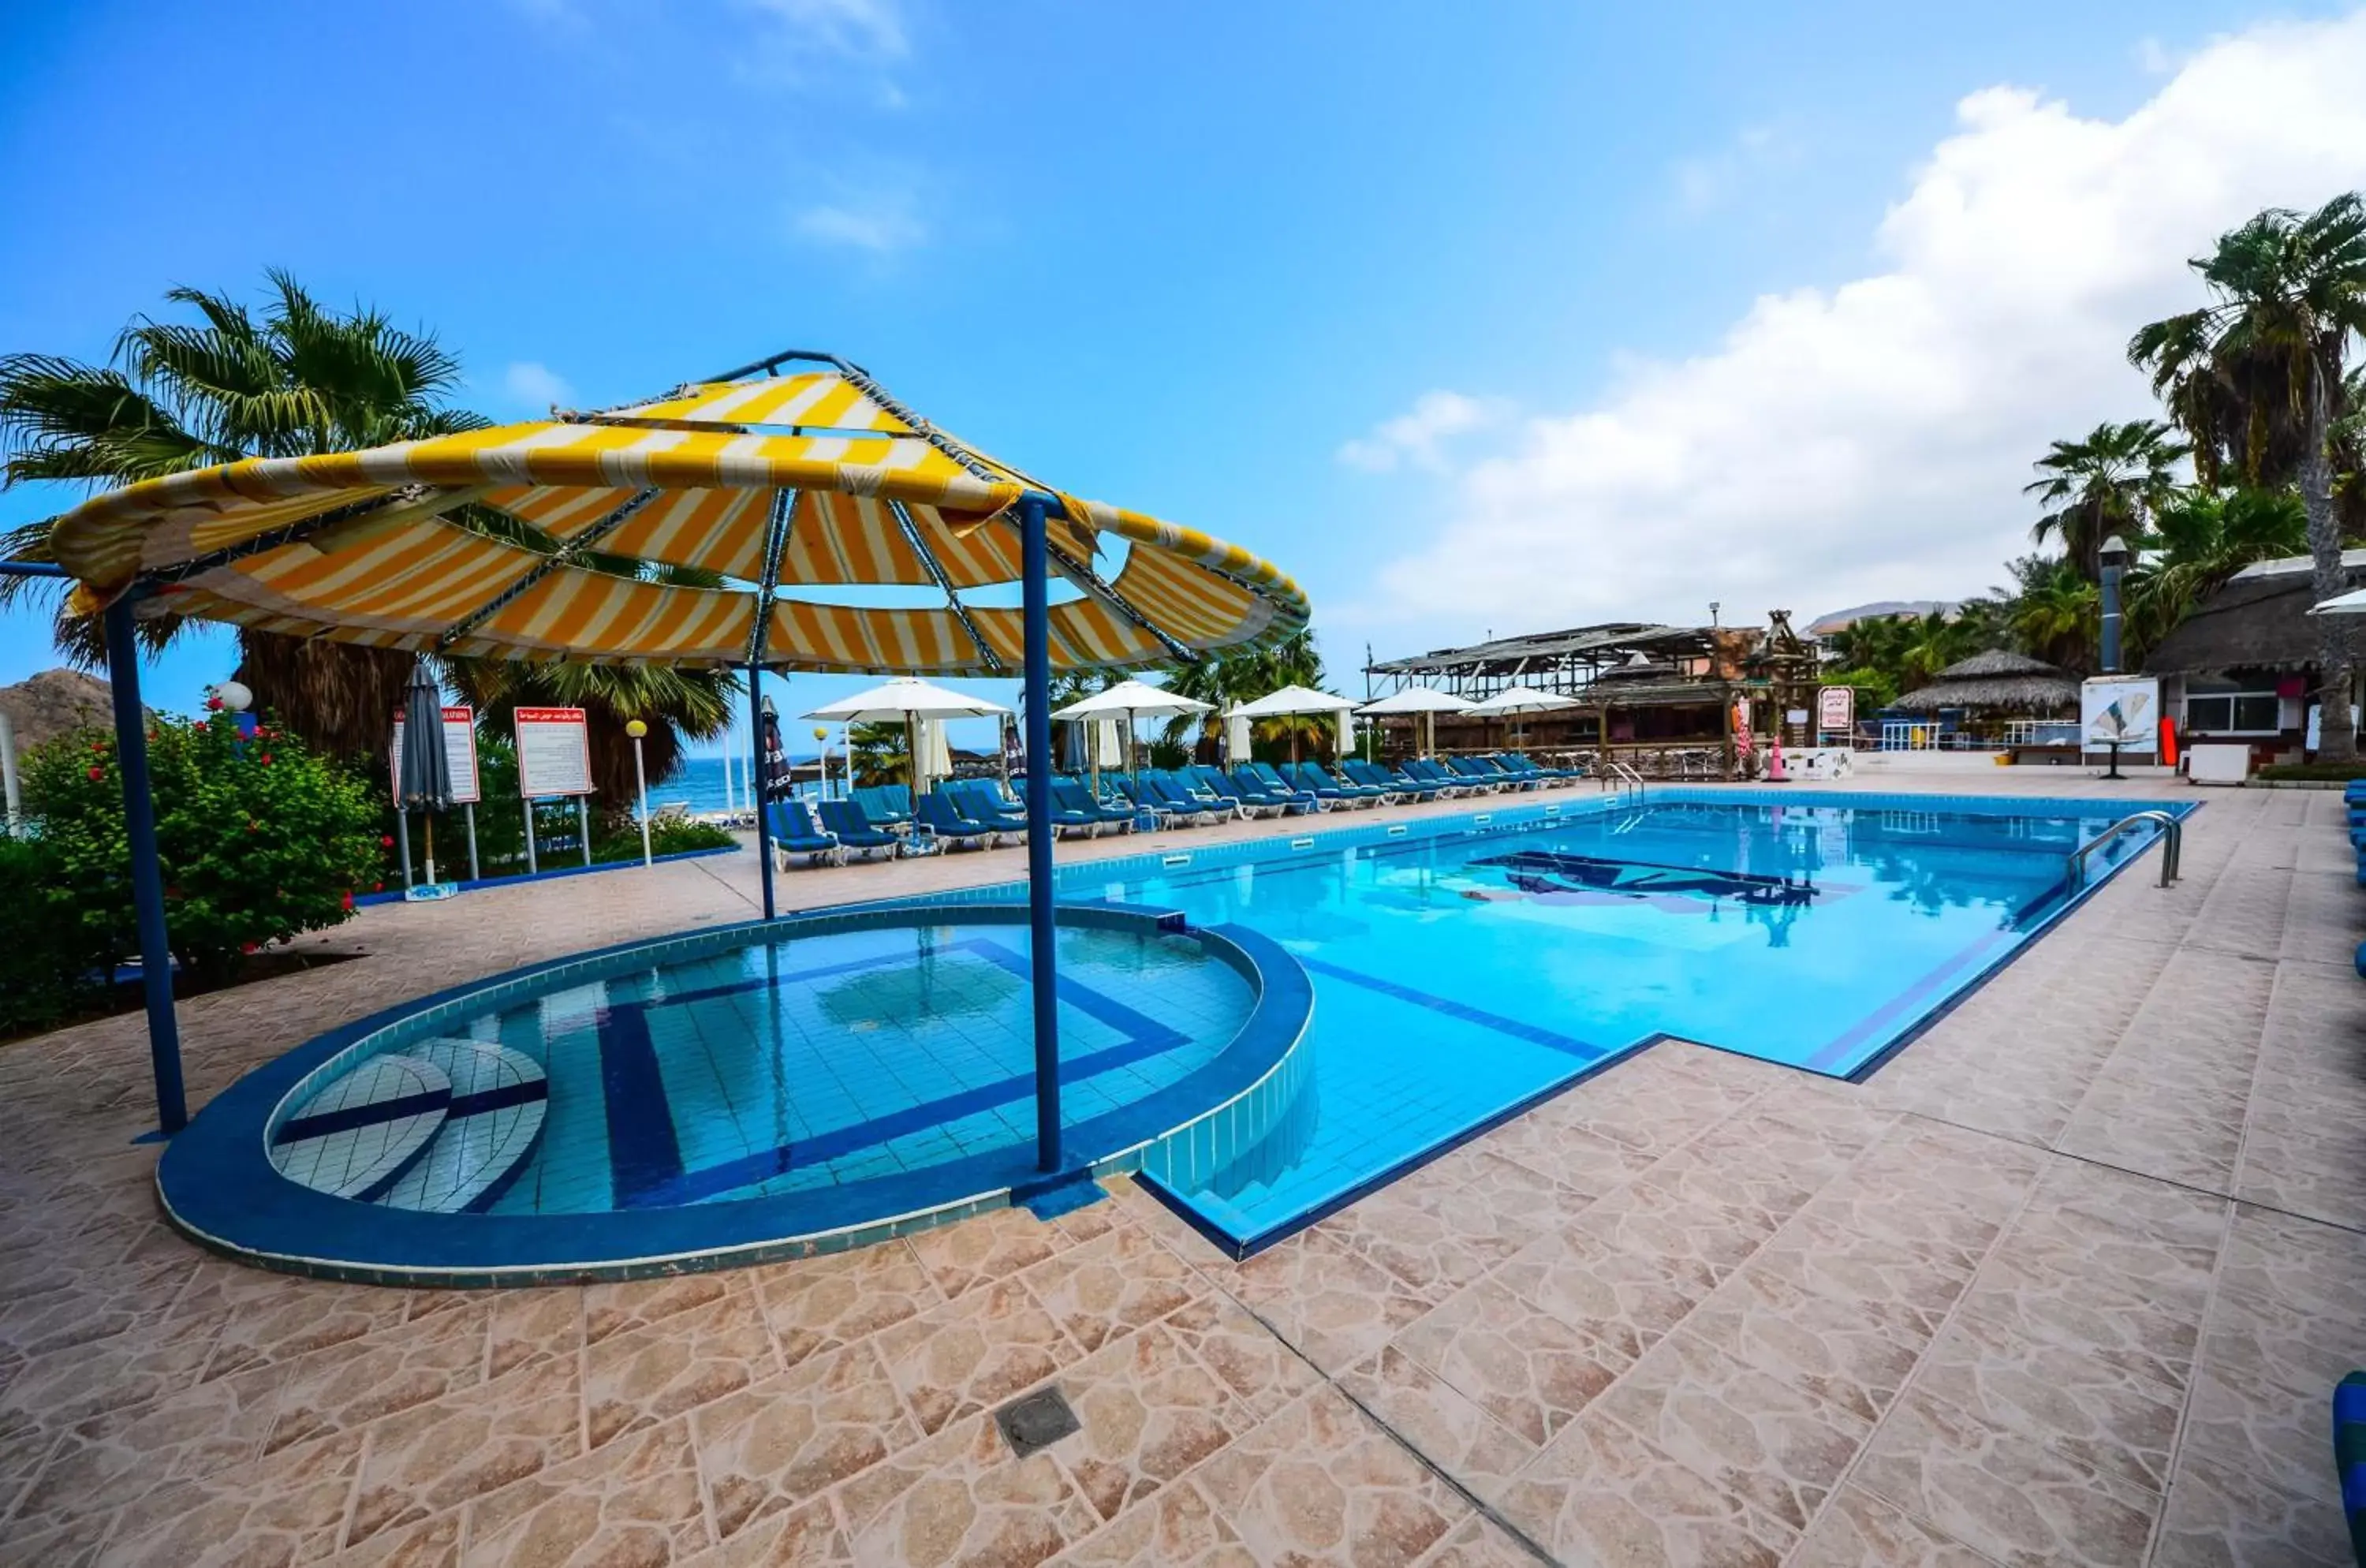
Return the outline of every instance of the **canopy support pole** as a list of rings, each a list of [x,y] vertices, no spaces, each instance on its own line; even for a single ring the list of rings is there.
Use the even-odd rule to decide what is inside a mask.
[[[753,741],[749,795],[753,806],[760,865],[763,918],[769,920],[776,917],[774,873],[765,784],[764,734],[760,688],[760,665],[751,660],[748,667],[749,706]]]
[[[1048,1174],[1062,1167],[1062,1122],[1060,1100],[1055,922],[1049,766],[1051,751],[1048,556],[1045,499],[1031,494],[1020,500],[1022,543],[1025,750],[1030,783],[1026,799],[1031,944],[1039,1169]]]
[[[117,743],[125,802],[127,838],[160,1133],[167,1138],[187,1124],[182,1066],[172,987],[171,960],[149,767],[131,594],[119,596],[105,612],[105,626]]]

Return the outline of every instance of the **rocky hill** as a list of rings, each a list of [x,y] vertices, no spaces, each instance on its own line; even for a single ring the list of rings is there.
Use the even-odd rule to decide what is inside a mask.
[[[104,679],[77,671],[61,668],[42,671],[15,685],[0,687],[0,711],[7,715],[13,726],[17,746],[21,752],[78,728],[112,727],[111,691]]]

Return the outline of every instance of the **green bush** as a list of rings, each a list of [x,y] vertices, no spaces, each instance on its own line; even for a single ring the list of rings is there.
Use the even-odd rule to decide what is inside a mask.
[[[78,920],[56,918],[50,908],[50,890],[59,880],[58,858],[52,846],[39,838],[16,839],[0,837],[0,1037],[49,1030],[96,1007],[106,993],[110,956]]]
[[[652,822],[650,851],[657,856],[697,851],[732,848],[738,841],[728,831],[707,823],[680,820],[664,820]],[[637,860],[642,856],[642,844],[637,822],[627,822],[604,837],[595,830],[593,854],[596,863]]]
[[[368,787],[266,721],[244,739],[229,715],[206,721],[153,720],[148,750],[171,948],[189,981],[208,987],[229,983],[246,953],[350,918],[352,893],[379,882],[381,848],[377,812]],[[121,780],[112,736],[82,731],[30,752],[23,769],[26,805],[54,874],[42,897],[48,918],[73,926],[108,965],[136,952]]]

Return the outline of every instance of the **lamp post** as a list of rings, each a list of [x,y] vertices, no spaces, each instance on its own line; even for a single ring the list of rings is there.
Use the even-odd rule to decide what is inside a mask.
[[[811,733],[817,744],[817,763],[819,771],[818,789],[820,798],[824,800],[829,799],[827,742],[828,731],[827,726],[815,726]]]
[[[637,717],[626,722],[625,731],[633,743],[636,764],[636,775],[645,867],[653,864],[650,820],[643,754],[643,739],[648,732],[647,723]]]
[[[2103,675],[2120,673],[2122,660],[2122,579],[2131,552],[2124,537],[2113,533],[2098,547],[2101,581],[2100,660]],[[2110,765],[2104,777],[2110,781],[2124,778],[2117,766],[2122,741],[2116,737],[2110,741]]]

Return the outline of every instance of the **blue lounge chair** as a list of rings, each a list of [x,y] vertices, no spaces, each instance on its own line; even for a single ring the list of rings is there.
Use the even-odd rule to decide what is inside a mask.
[[[1292,803],[1291,797],[1272,789],[1245,772],[1237,772],[1228,775],[1213,766],[1194,769],[1194,773],[1212,781],[1221,781],[1245,807],[1278,815],[1289,808]]]
[[[1046,804],[1051,825],[1054,831],[1082,832],[1087,836],[1098,836],[1103,824],[1098,813],[1082,809],[1063,800],[1055,784],[1051,785]],[[1023,804],[1031,806],[1033,798],[1033,782],[1023,775],[1014,777],[1013,784]]]
[[[914,803],[916,829],[933,838],[940,845],[965,844],[979,848],[992,847],[998,830],[970,818],[959,809],[952,798],[938,791],[920,795]]]
[[[1252,776],[1265,784],[1270,790],[1281,793],[1301,803],[1311,802],[1313,810],[1328,810],[1338,803],[1337,798],[1327,798],[1285,777],[1269,763],[1253,761],[1245,765]]]
[[[851,799],[820,801],[817,808],[823,829],[837,838],[843,850],[894,858],[903,849],[903,840],[896,833],[871,824],[860,801]]]
[[[772,802],[766,806],[773,849],[783,870],[789,868],[792,855],[806,855],[809,865],[827,862],[833,864],[845,864],[846,853],[836,835],[827,831],[816,823],[804,802]]]
[[[1506,752],[1499,754],[1499,759],[1510,765],[1538,776],[1550,784],[1562,784],[1575,782],[1579,775],[1573,771],[1540,764],[1524,753]]]
[[[1429,798],[1436,793],[1434,787],[1416,785],[1376,763],[1357,760],[1342,760],[1339,770],[1350,782],[1384,791],[1384,803]]]
[[[1414,781],[1435,784],[1441,797],[1451,798],[1476,792],[1471,784],[1433,759],[1415,758],[1403,764],[1400,771]]]
[[[1001,832],[1024,834],[1027,823],[1024,811],[1005,798],[993,782],[986,780],[949,780],[940,786],[940,793],[949,794],[963,815]]]
[[[1336,778],[1316,764],[1301,762],[1286,766],[1283,776],[1301,787],[1336,806],[1344,805],[1358,808],[1367,808],[1378,803],[1378,794]]]
[[[908,826],[912,819],[908,789],[902,785],[859,786],[851,792],[851,798],[859,803],[865,816],[873,825],[891,829]]]
[[[1094,821],[1096,832],[1104,828],[1114,828],[1121,831],[1132,831],[1138,811],[1130,802],[1111,802],[1097,799],[1084,784],[1076,780],[1055,777],[1050,781],[1053,801],[1064,809],[1087,816]]]
[[[1113,805],[1120,805],[1140,816],[1146,814],[1151,818],[1154,829],[1162,830],[1176,825],[1178,816],[1177,809],[1165,797],[1155,793],[1147,785],[1122,774],[1106,774],[1101,781],[1107,800]]]
[[[1269,802],[1279,804],[1286,813],[1311,814],[1325,808],[1325,804],[1310,792],[1299,790],[1276,778],[1268,778],[1245,766],[1233,772],[1231,778],[1245,800],[1253,793],[1259,793]]]
[[[1350,800],[1368,806],[1378,806],[1394,798],[1392,790],[1357,782],[1319,762],[1300,763],[1299,776],[1313,787],[1319,787],[1314,781],[1325,781],[1340,790]]]
[[[1202,825],[1222,819],[1228,813],[1212,801],[1199,798],[1155,770],[1144,770],[1132,776],[1132,782],[1137,802],[1146,797],[1163,807],[1177,820],[1187,819],[1194,825]]]
[[[1174,798],[1196,807],[1204,816],[1217,821],[1245,817],[1237,795],[1229,790],[1216,791],[1185,773],[1168,770],[1144,770]]]
[[[1500,770],[1487,766],[1477,758],[1455,757],[1443,760],[1447,768],[1467,784],[1482,792],[1492,793],[1512,786],[1512,781]]]

